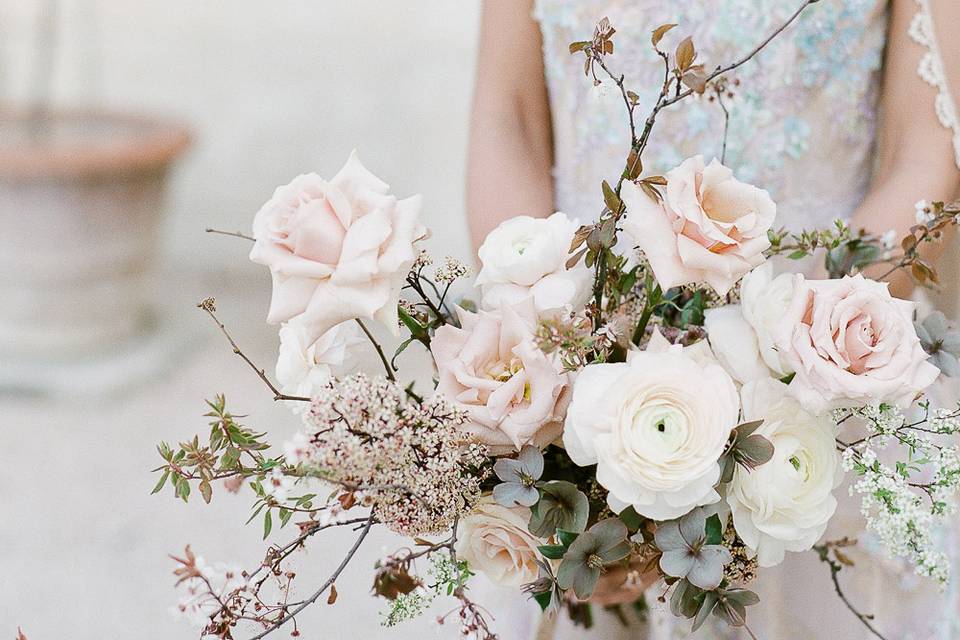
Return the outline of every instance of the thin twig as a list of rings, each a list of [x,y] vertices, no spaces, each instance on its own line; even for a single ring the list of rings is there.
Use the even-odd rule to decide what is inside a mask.
[[[299,604],[295,609],[259,634],[253,636],[248,640],[260,640],[280,628],[313,603],[334,583],[350,562],[369,533],[374,522],[375,517],[371,514],[355,542],[330,577],[310,596]]]
[[[730,119],[730,113],[723,101],[723,91],[722,87],[716,87],[716,95],[717,101],[724,114],[724,127],[722,143],[721,159],[720,160],[721,164],[725,164],[725,160],[727,148]]]
[[[206,233],[210,233],[230,236],[239,238],[247,240],[255,243],[255,238],[251,236],[244,234],[240,232],[233,232],[215,229],[216,228],[205,228]]]
[[[396,377],[395,372],[379,343],[361,319],[357,318],[356,321],[375,349],[382,363],[385,370],[386,376],[390,381],[396,381]]]
[[[783,23],[751,51],[736,61],[723,67],[719,67],[705,78],[704,84],[708,84],[719,77],[738,68],[753,58],[773,40],[796,20],[807,7],[820,0],[805,0],[801,6]],[[637,154],[639,157],[646,147],[657,116],[661,110],[685,99],[695,93],[691,87],[670,98],[661,98],[656,104],[645,122],[645,127],[640,137]]]
[[[822,561],[828,564],[831,574],[831,579],[833,583],[835,591],[845,605],[858,619],[870,633],[880,640],[888,640],[872,624],[873,616],[862,613],[853,605],[845,594],[839,582],[838,575],[842,568],[841,564],[829,557],[830,541],[822,545],[816,546],[812,549],[819,554]]]
[[[227,339],[232,347],[234,353],[243,359],[265,384],[273,394],[274,400],[278,401],[283,400],[307,402],[311,401],[309,397],[296,396],[284,394],[275,386],[267,376],[264,369],[260,368],[245,354],[241,350],[236,342],[223,324],[216,315],[215,303],[213,298],[207,298],[196,306],[207,313],[213,320]]]

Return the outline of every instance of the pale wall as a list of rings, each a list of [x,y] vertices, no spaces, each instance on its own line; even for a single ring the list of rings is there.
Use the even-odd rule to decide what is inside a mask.
[[[413,1],[365,0],[62,0],[54,98],[60,104],[91,104],[170,114],[190,123],[196,142],[175,173],[164,242],[167,255],[189,264],[218,267],[235,263],[238,253],[229,241],[204,236],[204,226],[243,229],[276,186],[307,170],[331,176],[355,147],[369,166],[403,195],[421,191],[425,197],[425,216],[444,252],[469,255],[463,221],[463,173],[479,4],[476,0]],[[41,0],[0,0],[0,100],[22,102],[28,94],[33,26]]]

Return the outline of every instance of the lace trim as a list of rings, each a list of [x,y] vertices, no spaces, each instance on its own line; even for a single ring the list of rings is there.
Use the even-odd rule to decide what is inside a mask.
[[[928,0],[915,0],[918,8],[909,28],[909,35],[916,42],[927,49],[918,66],[918,73],[921,78],[937,90],[935,108],[939,121],[953,132],[953,139],[956,165],[960,168],[960,121],[958,117],[956,105],[950,90],[934,28],[932,14]]]

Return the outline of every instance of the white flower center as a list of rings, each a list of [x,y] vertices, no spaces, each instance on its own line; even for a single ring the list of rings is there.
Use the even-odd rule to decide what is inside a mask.
[[[516,254],[522,256],[533,242],[533,239],[528,236],[522,236],[515,239],[511,244],[512,247]]]
[[[662,453],[671,453],[677,451],[687,439],[689,431],[689,423],[684,413],[669,405],[651,403],[637,407],[631,421],[631,427],[635,441],[644,443],[645,448],[650,447]]]

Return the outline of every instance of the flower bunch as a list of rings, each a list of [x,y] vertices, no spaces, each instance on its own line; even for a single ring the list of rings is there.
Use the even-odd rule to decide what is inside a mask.
[[[670,24],[654,29],[650,42],[665,66],[665,82],[647,119],[636,119],[639,98],[609,66],[615,29],[603,19],[590,39],[570,44],[596,86],[621,92],[632,136],[618,180],[601,184],[602,210],[596,222],[582,225],[565,214],[509,219],[490,233],[480,248],[476,300],[453,298],[452,285],[471,270],[449,256],[437,265],[419,243],[429,235],[419,221],[419,196],[400,200],[353,155],[331,181],[309,173],[280,188],[255,217],[252,259],[270,268],[274,289],[268,320],[280,324],[277,384],[240,349],[218,317],[212,299],[200,304],[274,396],[294,408],[303,428],[279,450],[227,410],[222,395],[210,404],[210,437],[162,446],[158,492],[169,482],[178,498],[188,501],[193,485],[208,503],[218,480],[233,493],[250,486],[266,537],[294,522],[299,534],[286,545],[272,545],[257,570],[212,571],[188,553],[176,569],[186,595],[179,610],[201,622],[206,634],[228,639],[242,620],[260,624],[260,638],[291,622],[321,596],[337,601],[336,581],[376,523],[408,538],[407,546],[377,562],[372,592],[390,603],[383,622],[389,627],[414,618],[438,598],[450,596],[462,634],[483,640],[496,638],[483,607],[468,596],[474,571],[536,600],[549,615],[565,608],[577,622],[589,620],[591,600],[644,601],[643,588],[657,583],[659,598],[696,630],[712,617],[734,626],[746,626],[748,607],[764,605],[748,584],[790,554],[815,550],[829,566],[835,586],[846,541],[820,542],[839,505],[835,494],[846,473],[856,477],[850,491],[861,496],[866,529],[892,554],[910,560],[920,574],[945,583],[949,572],[934,531],[951,512],[960,486],[960,452],[949,439],[960,434],[960,412],[935,409],[922,397],[940,376],[956,374],[960,339],[942,314],[917,321],[915,304],[892,297],[884,281],[865,277],[864,268],[879,264],[909,271],[923,284],[936,276],[919,251],[960,218],[957,205],[927,204],[898,251],[888,237],[854,232],[844,223],[796,234],[775,229],[776,204],[763,188],[743,182],[722,161],[693,156],[663,175],[644,175],[642,158],[660,110],[723,84],[724,75],[751,57],[708,74],[690,37],[665,50]],[[330,527],[355,527],[359,534],[336,570],[311,596],[291,603],[285,559]],[[432,388],[399,381],[397,362],[410,346],[422,347],[432,360]],[[770,256],[804,257],[821,252],[830,279],[775,272]],[[344,374],[363,341],[376,353],[383,375]],[[266,576],[281,577],[279,597],[269,603],[262,589]],[[400,340],[382,345],[371,319]],[[870,627],[870,615],[853,612]]]

